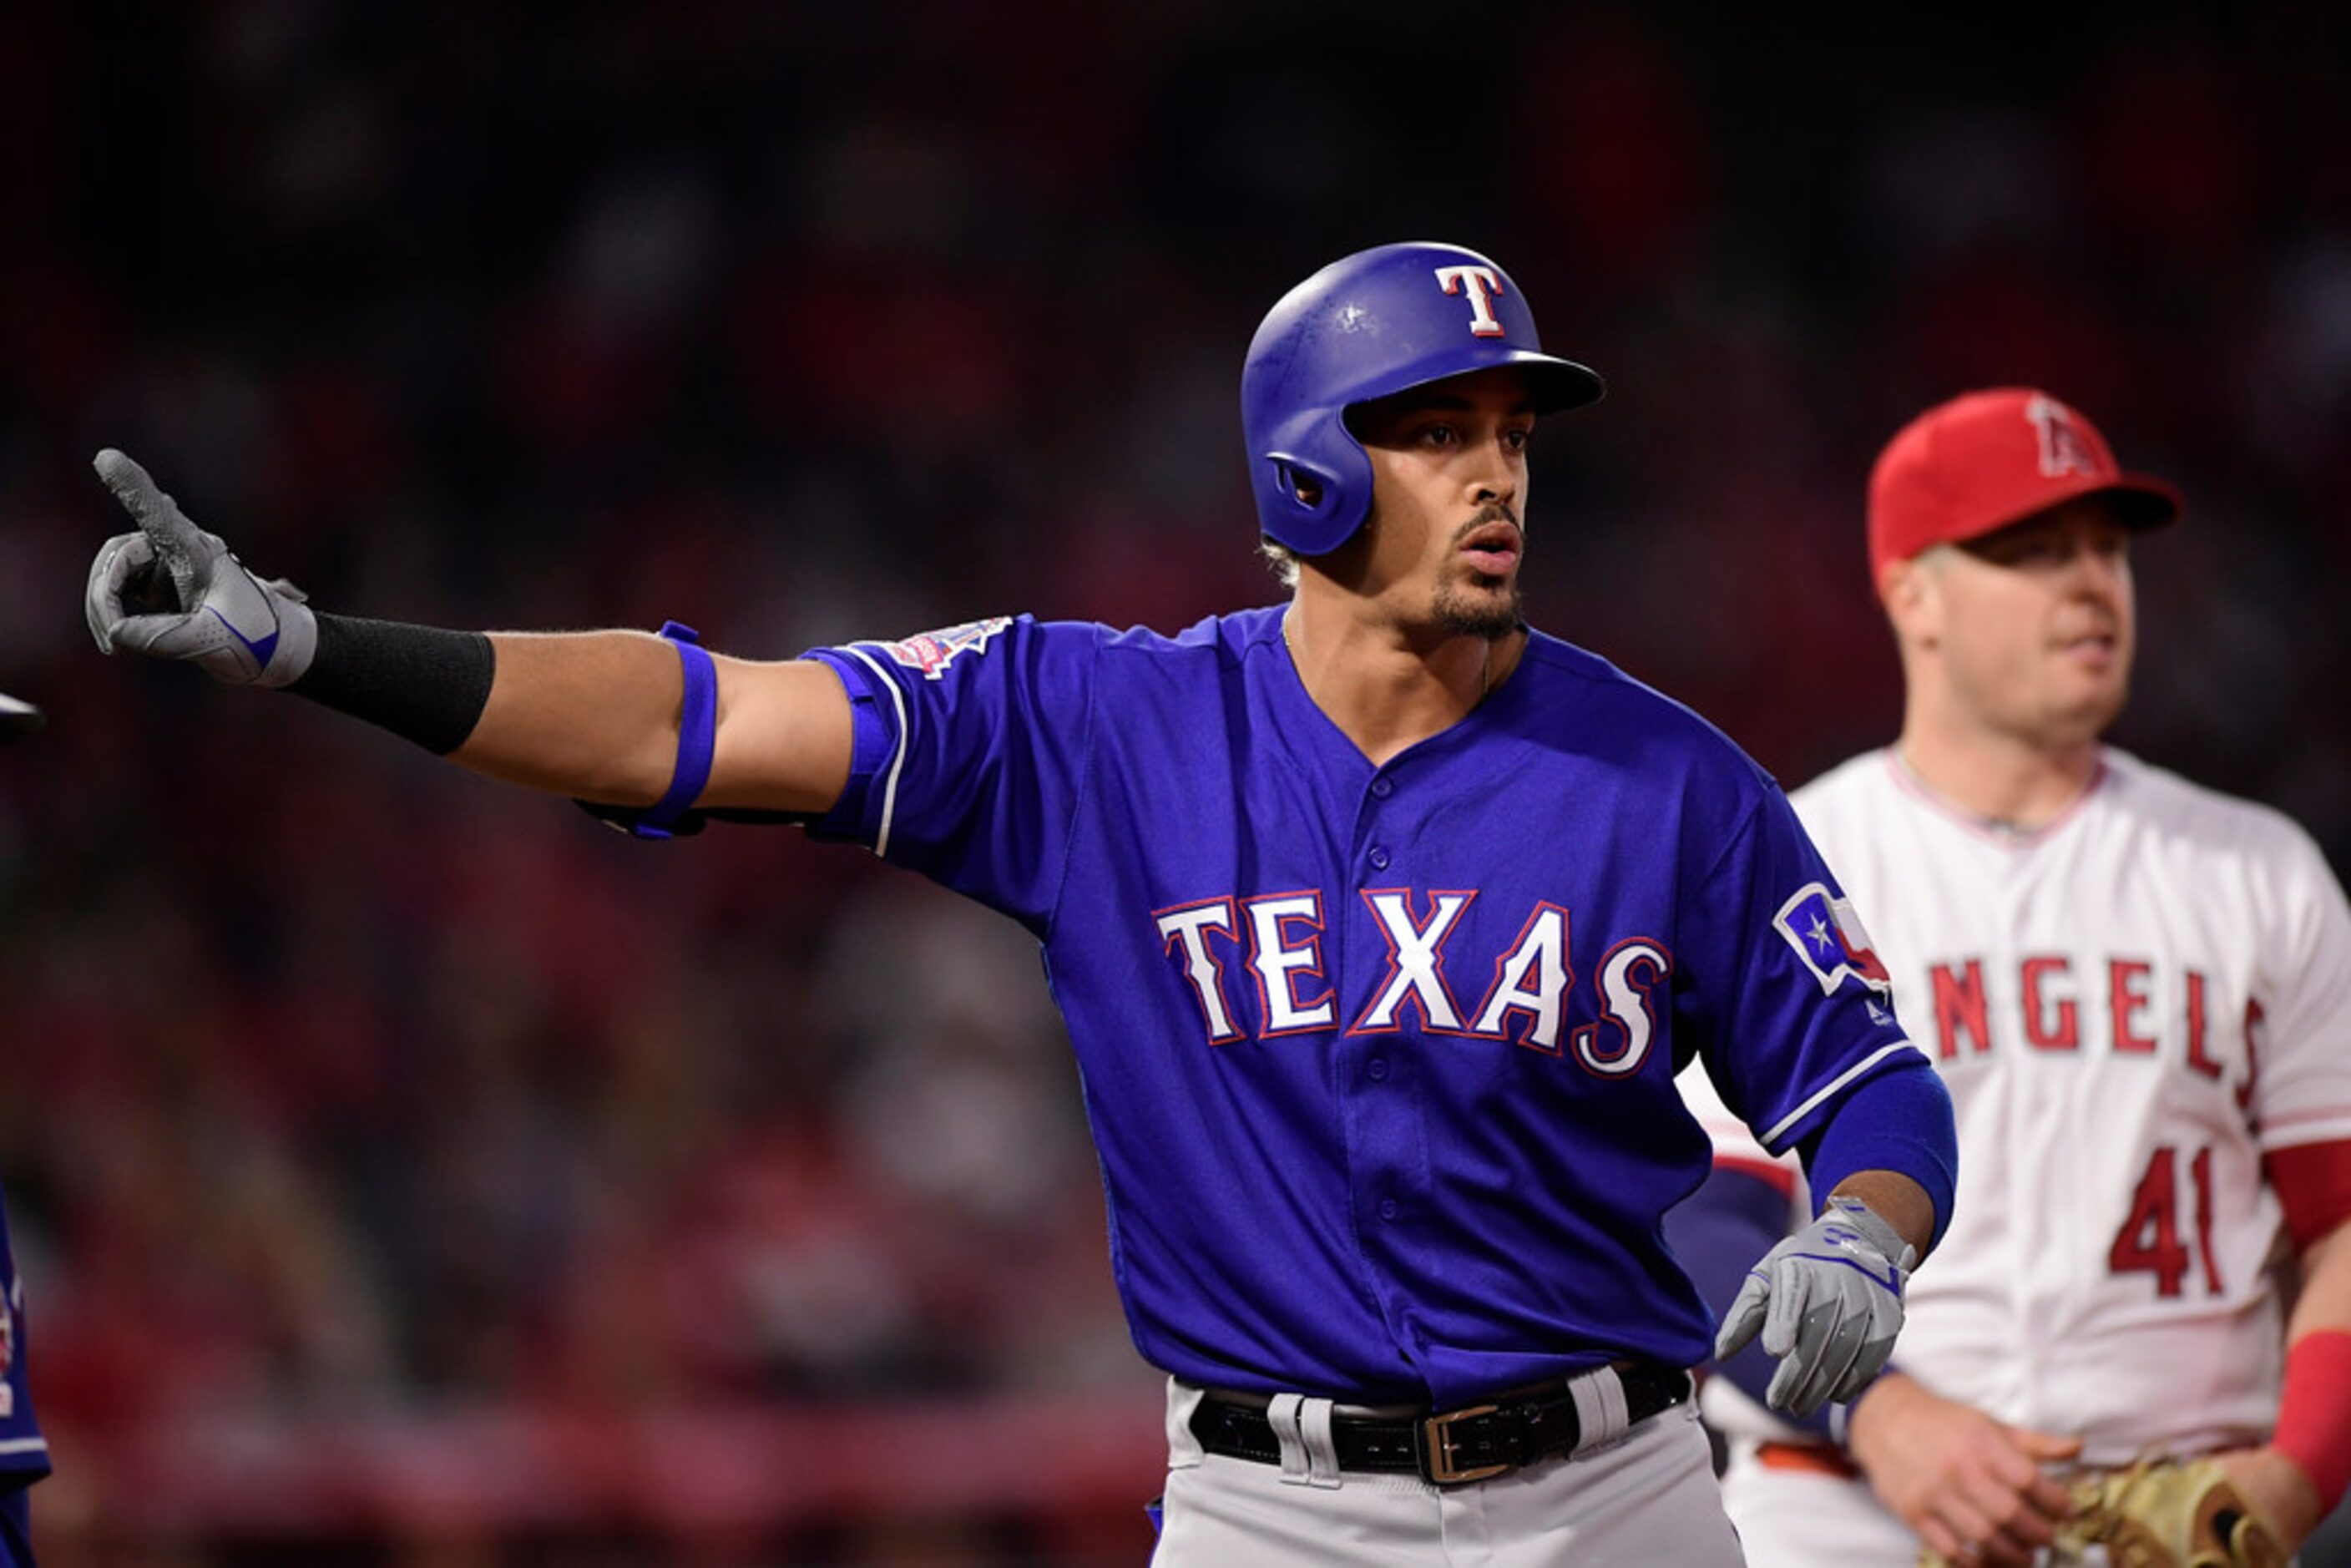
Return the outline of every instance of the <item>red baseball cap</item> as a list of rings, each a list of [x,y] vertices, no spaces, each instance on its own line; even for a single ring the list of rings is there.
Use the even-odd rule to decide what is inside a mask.
[[[2032,388],[1998,388],[1966,393],[1920,414],[1892,439],[1874,465],[1868,489],[1868,532],[1873,583],[1888,561],[1908,559],[1936,544],[1961,542],[1989,534],[2080,496],[2109,495],[2126,526],[2141,530],[2170,523],[2183,512],[2180,494],[2165,481],[2120,470],[2105,438],[2086,417],[2050,394]]]

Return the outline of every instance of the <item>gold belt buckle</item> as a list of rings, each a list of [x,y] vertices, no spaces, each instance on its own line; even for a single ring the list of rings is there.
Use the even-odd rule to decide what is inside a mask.
[[[1460,1469],[1456,1460],[1456,1440],[1450,1430],[1453,1423],[1493,1413],[1499,1407],[1492,1403],[1451,1410],[1425,1418],[1419,1424],[1421,1468],[1425,1479],[1440,1486],[1475,1482],[1507,1472],[1516,1467],[1510,1461]]]

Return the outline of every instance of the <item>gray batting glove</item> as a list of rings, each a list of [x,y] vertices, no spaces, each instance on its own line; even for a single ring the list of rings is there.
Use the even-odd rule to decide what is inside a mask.
[[[1858,1396],[1886,1363],[1904,1318],[1902,1291],[1917,1254],[1887,1222],[1855,1198],[1833,1197],[1820,1218],[1774,1247],[1750,1271],[1724,1320],[1715,1348],[1716,1360],[1726,1360],[1761,1331],[1763,1348],[1781,1362],[1765,1394],[1770,1406],[1799,1416],[1809,1416],[1825,1402],[1847,1402]]]
[[[95,558],[87,583],[85,608],[89,628],[102,653],[120,650],[196,663],[215,679],[230,685],[287,685],[307,671],[317,647],[317,622],[301,591],[286,580],[263,581],[248,570],[218,537],[193,525],[139,464],[111,447],[99,453],[92,465],[141,528],[109,539]],[[174,597],[174,606],[156,613],[125,606],[126,596],[161,598],[158,568]]]

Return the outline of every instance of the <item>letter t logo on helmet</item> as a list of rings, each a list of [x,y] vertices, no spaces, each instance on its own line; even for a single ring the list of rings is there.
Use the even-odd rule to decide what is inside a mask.
[[[1489,267],[1454,266],[1436,268],[1436,277],[1448,295],[1466,291],[1471,300],[1474,313],[1470,332],[1480,337],[1505,337],[1505,329],[1491,310],[1491,297],[1500,287],[1497,271]]]
[[[1242,422],[1262,533],[1302,556],[1319,556],[1337,548],[1356,531],[1369,512],[1373,478],[1370,459],[1344,423],[1350,407],[1451,377],[1508,365],[1522,371],[1537,413],[1553,413],[1597,402],[1605,389],[1600,377],[1586,366],[1544,353],[1524,298],[1499,266],[1474,251],[1441,243],[1416,242],[1379,246],[1341,258],[1290,290],[1265,317],[1249,347],[1242,375]]]

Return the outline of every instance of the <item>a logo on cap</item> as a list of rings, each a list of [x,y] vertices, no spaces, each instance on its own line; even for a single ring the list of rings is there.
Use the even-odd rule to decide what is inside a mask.
[[[1502,286],[1495,269],[1481,266],[1452,266],[1435,268],[1435,276],[1447,295],[1467,294],[1473,308],[1472,335],[1482,337],[1504,337],[1505,329],[1491,309],[1492,296],[1499,293]]]
[[[2038,437],[2041,475],[2053,479],[2070,472],[2095,476],[2100,468],[2074,425],[2076,416],[2069,407],[2044,394],[2035,393],[2025,402],[2024,416],[2034,425]]]

